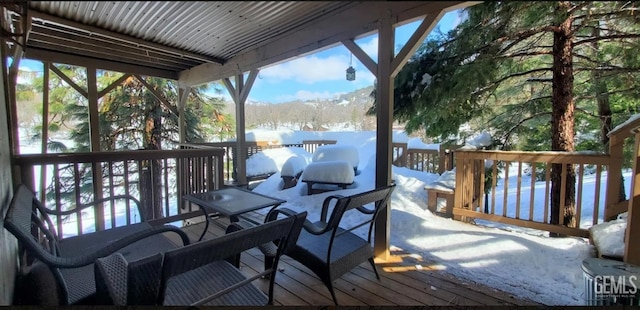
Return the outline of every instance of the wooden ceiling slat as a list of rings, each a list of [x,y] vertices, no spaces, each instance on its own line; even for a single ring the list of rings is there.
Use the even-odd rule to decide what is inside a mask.
[[[47,61],[55,63],[61,63],[85,67],[94,66],[99,69],[127,73],[138,74],[164,78],[168,79],[177,80],[179,75],[173,70],[168,70],[150,66],[145,66],[139,63],[135,64],[125,63],[106,59],[102,59],[65,53],[55,50],[44,49],[36,47],[29,47],[25,52],[27,58],[43,61]]]
[[[68,44],[66,42],[82,42],[82,48],[86,50],[94,49],[103,54],[108,51],[110,55],[113,54],[142,61],[153,62],[148,59],[156,59],[160,62],[172,63],[179,67],[190,67],[201,63],[186,58],[182,58],[171,54],[157,52],[129,45],[125,45],[120,42],[109,41],[108,39],[96,36],[92,37],[82,34],[72,33],[63,29],[61,30],[45,27],[41,25],[34,25],[31,34],[44,36],[53,42],[58,41],[65,43],[60,45]],[[46,40],[41,37],[40,40]]]
[[[50,22],[76,29],[85,31],[89,33],[99,34],[108,37],[126,42],[133,45],[143,46],[160,51],[170,52],[175,54],[193,58],[205,62],[209,62],[222,63],[222,60],[212,57],[195,53],[185,50],[179,49],[164,45],[159,44],[152,42],[139,39],[129,36],[109,31],[101,28],[83,24],[55,16],[33,10],[29,10],[34,19],[41,19],[46,22]]]
[[[92,50],[87,50],[83,48],[81,43],[77,43],[55,44],[49,40],[41,41],[37,40],[37,34],[32,34],[32,39],[31,37],[27,49],[36,48],[61,52],[73,55],[84,56],[92,58],[98,58],[107,59],[123,63],[144,65],[154,67],[159,69],[175,71],[178,67],[174,66],[169,66],[160,63],[147,61],[138,61],[116,55],[109,53],[103,53]]]

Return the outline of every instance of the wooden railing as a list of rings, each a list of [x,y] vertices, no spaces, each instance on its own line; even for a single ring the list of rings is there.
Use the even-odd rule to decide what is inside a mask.
[[[408,148],[406,143],[400,143],[394,142],[392,145],[393,165],[400,167],[406,167],[410,169],[432,173],[442,174],[443,172],[454,169],[454,161],[453,150],[459,146],[442,146],[437,150]]]
[[[574,236],[588,237],[588,227],[597,224],[602,218],[599,213],[605,206],[605,181],[602,173],[609,167],[611,161],[609,155],[581,154],[556,152],[458,151],[456,153],[456,179],[454,217],[459,218],[464,217],[481,219]],[[567,165],[574,167],[576,174],[576,219],[577,227],[573,228],[551,224],[550,217],[551,164],[562,164],[562,190],[566,185]],[[595,190],[591,192],[584,191],[585,182],[593,182]],[[498,186],[498,177],[485,178],[486,175],[496,176],[503,170],[501,186]],[[536,216],[540,210],[535,210],[536,205],[543,205],[542,217]],[[563,193],[560,198],[560,210],[564,209]],[[515,178],[511,179],[510,171],[515,171]],[[583,214],[590,214],[589,218],[584,218]],[[485,160],[490,162],[485,168]],[[526,181],[525,176],[530,177],[530,181]],[[563,218],[562,214],[558,214],[559,218]],[[509,169],[517,166],[515,170]]]
[[[233,183],[236,179],[235,163],[236,157],[236,142],[229,142],[192,143],[179,145],[182,148],[190,149],[203,148],[208,148],[212,147],[216,148],[220,148],[224,150],[223,166],[224,166],[223,178],[226,183]],[[301,143],[293,144],[271,144],[266,141],[249,141],[245,143],[246,158],[258,153],[265,149],[271,149],[285,147],[297,147],[304,148],[307,152],[312,153],[320,146],[330,144],[335,144],[337,140],[305,140]],[[264,176],[250,176],[246,179],[250,180],[264,178]]]
[[[14,168],[19,178],[18,182],[26,184],[39,195],[40,199],[46,207],[61,212],[99,199],[121,195],[129,195],[140,201],[145,220],[166,219],[165,223],[189,217],[185,214],[195,211],[190,204],[185,204],[181,198],[184,194],[202,192],[219,188],[223,184],[222,169],[222,159],[224,150],[219,148],[207,148],[205,149],[173,150],[151,150],[72,153],[16,155],[13,159]],[[68,235],[68,230],[74,230],[76,234],[118,226],[127,225],[140,219],[135,206],[129,203],[118,207],[113,203],[104,203],[101,207],[91,208],[67,217],[58,217],[55,221],[59,235]],[[74,228],[64,224],[70,221],[75,223]],[[123,209],[125,214],[116,214]]]

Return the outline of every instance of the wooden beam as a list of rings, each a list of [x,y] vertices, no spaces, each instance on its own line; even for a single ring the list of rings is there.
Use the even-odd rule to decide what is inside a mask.
[[[179,77],[180,82],[189,85],[196,85],[214,81],[237,74],[239,70],[246,71],[274,64],[307,53],[373,32],[378,29],[379,21],[383,18],[388,18],[393,24],[425,15],[437,13],[450,7],[458,6],[464,3],[459,1],[428,2],[394,1],[382,1],[368,2],[364,1],[347,7],[343,10],[329,15],[282,34],[265,44],[251,49],[230,59],[222,65],[205,64],[180,72]]]
[[[391,66],[394,55],[394,35],[392,18],[381,20],[380,24],[378,44],[377,90],[376,97],[377,106],[376,113],[377,118],[376,139],[376,170],[375,187],[381,187],[391,184],[392,140],[393,98],[394,81],[391,75]],[[375,256],[381,259],[385,260],[389,257],[390,233],[390,207],[386,207],[379,215],[376,220],[374,236],[374,248]]]
[[[375,76],[377,75],[378,66],[376,62],[357,45],[353,39],[349,39],[347,40],[341,40],[342,44],[349,49],[364,66]]]
[[[186,121],[184,112],[186,107],[186,103],[191,90],[191,88],[187,86],[188,87],[179,87],[179,98],[178,109],[179,115],[178,113],[179,121],[179,139],[180,143],[186,143]]]
[[[84,97],[88,99],[88,91],[84,89],[78,85],[70,78],[63,72],[56,67],[55,65],[52,65],[48,67],[70,86],[73,88]]]
[[[87,81],[88,91],[86,91],[84,95],[88,99],[89,111],[90,137],[90,148],[92,152],[97,152],[101,151],[100,143],[99,120],[99,114],[97,92],[97,71],[95,67],[87,67]],[[66,81],[68,78],[52,64],[51,69],[59,75]],[[71,83],[76,84],[71,81]]]
[[[170,102],[166,99],[164,95],[159,92],[143,78],[140,75],[134,74],[134,77],[140,81],[161,103],[173,113],[178,116],[180,115],[176,107],[172,106]]]
[[[628,210],[627,225],[624,242],[625,241],[624,262],[635,265],[640,265],[640,182],[640,157],[640,132],[635,134],[635,140],[634,155],[631,184],[631,196],[629,200]]]
[[[32,17],[32,18],[44,20],[45,22],[50,22],[59,24],[74,28],[78,30],[84,31],[90,34],[98,35],[106,37],[136,45],[145,47],[149,49],[164,52],[169,52],[179,56],[189,57],[201,61],[219,63],[223,62],[221,59],[187,51],[160,44],[155,43],[110,31],[101,28],[83,24],[59,17],[36,11],[28,10]]]
[[[440,11],[439,13],[427,15],[400,51],[395,57],[391,65],[392,71],[392,77],[396,76],[410,58],[410,57],[414,55],[416,51],[420,46],[426,37],[432,30],[445,13],[445,11]]]
[[[31,47],[25,52],[25,57],[31,59],[86,67],[92,65],[99,69],[136,74],[158,77],[175,80],[178,80],[178,73],[171,70],[164,70],[151,67],[120,62],[76,55],[72,55],[64,53]]]
[[[114,89],[118,86],[122,84],[125,80],[132,76],[131,74],[127,73],[125,73],[119,78],[115,81],[106,87],[102,90],[98,92],[98,98],[101,98],[109,92]]]
[[[222,81],[224,85],[229,93],[231,97],[234,102],[235,103],[239,101],[239,97],[234,86],[231,82],[229,78],[223,78]]]
[[[240,93],[240,101],[243,105],[245,104],[248,97],[250,91],[254,83],[257,76],[258,76],[259,70],[255,69],[257,70],[251,70],[244,86]]]
[[[49,125],[49,88],[50,72],[49,67],[51,64],[47,62],[43,63],[44,68],[43,77],[42,102],[43,113],[42,111],[42,137],[41,154],[47,154],[47,148],[49,133],[48,129]],[[40,196],[40,201],[46,201],[46,175],[47,169],[41,169],[40,182],[39,186]]]

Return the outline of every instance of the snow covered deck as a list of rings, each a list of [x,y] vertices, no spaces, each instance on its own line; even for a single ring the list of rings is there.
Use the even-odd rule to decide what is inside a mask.
[[[432,262],[422,260],[418,256],[392,251],[392,262],[376,262],[382,280],[378,281],[367,262],[334,282],[336,294],[342,306],[389,306],[393,305],[410,306],[423,306],[427,305],[450,306],[502,305],[506,306],[525,305],[540,305],[533,302],[514,298],[509,294],[491,288],[455,278],[446,272],[443,267]],[[279,265],[284,269],[277,274],[274,293],[276,306],[333,306],[330,294],[319,279],[310,270],[285,255]],[[259,250],[255,249],[241,255],[241,268],[244,273],[253,275],[262,270],[264,257]],[[228,221],[223,218],[212,222],[205,239],[210,239],[223,234]],[[192,239],[196,240],[202,231],[204,223],[184,227]],[[268,288],[268,280],[253,282],[265,292]]]

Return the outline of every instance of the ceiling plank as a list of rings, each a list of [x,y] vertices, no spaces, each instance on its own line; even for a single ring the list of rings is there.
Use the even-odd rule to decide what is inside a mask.
[[[221,66],[205,64],[180,72],[179,77],[180,84],[191,85],[196,85],[217,80],[234,75],[240,71],[246,71],[274,64],[339,43],[343,40],[355,38],[376,31],[380,19],[391,17],[394,24],[409,19],[414,19],[424,15],[437,14],[443,10],[450,11],[449,7],[456,7],[465,6],[464,2],[458,1],[427,2],[395,1],[386,1],[384,2],[363,2],[310,23],[281,35],[269,43],[244,52],[232,58]]]
[[[82,55],[84,56],[111,60],[135,64],[144,64],[164,69],[176,71],[186,67],[190,67],[190,64],[181,64],[169,63],[166,61],[149,57],[134,55],[127,55],[112,51],[107,48],[101,48],[80,42],[63,39],[59,37],[47,38],[42,37],[41,33],[32,33],[27,50],[31,47],[35,47],[53,50],[70,54]]]
[[[30,59],[53,62],[86,67],[93,65],[100,69],[125,73],[139,74],[175,80],[178,80],[178,74],[174,71],[155,68],[142,65],[137,65],[114,61],[76,55],[72,55],[64,53],[33,47],[29,47],[25,52],[25,57]]]
[[[76,49],[90,51],[94,53],[112,55],[117,55],[128,58],[138,59],[142,61],[153,61],[177,64],[177,67],[189,67],[202,63],[192,59],[181,57],[171,53],[162,53],[134,46],[124,44],[120,41],[107,39],[95,36],[89,36],[82,33],[69,31],[63,28],[55,28],[34,24],[33,31],[34,37],[30,40],[45,41],[64,46],[70,45]]]
[[[91,34],[103,36],[127,42],[132,44],[141,46],[160,51],[169,51],[178,55],[195,59],[201,61],[217,63],[223,63],[221,59],[187,51],[160,44],[155,43],[136,38],[126,35],[110,31],[100,28],[83,24],[37,11],[30,9],[29,12],[34,19],[41,19],[50,22],[68,26],[76,29],[85,31]]]

